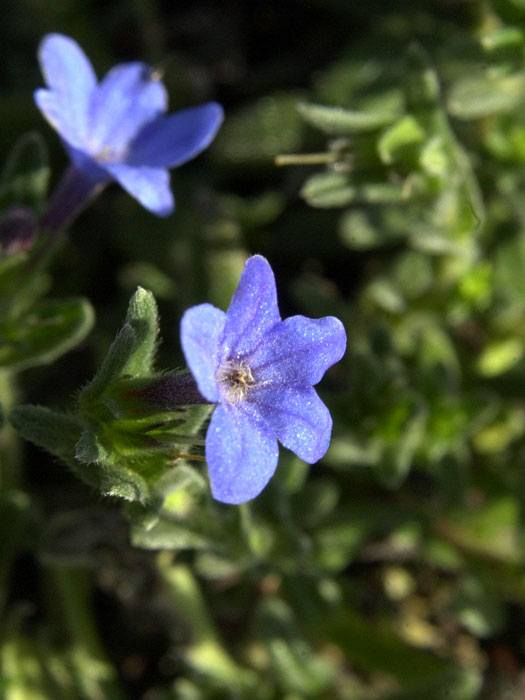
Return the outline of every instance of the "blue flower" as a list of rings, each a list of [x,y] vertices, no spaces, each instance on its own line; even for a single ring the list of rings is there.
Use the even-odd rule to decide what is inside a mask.
[[[307,463],[317,462],[328,449],[332,427],[330,412],[312,387],[320,381],[327,368],[340,360],[346,349],[346,335],[342,323],[332,316],[314,320],[299,315],[282,320],[278,309],[274,274],[267,260],[257,254],[247,261],[237,289],[226,313],[209,304],[198,305],[185,312],[181,325],[181,339],[184,355],[201,393],[209,401],[218,404],[212,416],[206,438],[206,454],[213,496],[220,501],[233,504],[243,503],[257,496],[272,477],[278,462],[278,440]]]
[[[48,88],[35,90],[36,104],[61,137],[74,165],[93,184],[102,184],[115,180],[147,209],[163,217],[174,210],[174,200],[170,188],[168,169],[182,164],[196,156],[210,144],[222,122],[223,112],[221,105],[213,102],[167,115],[167,93],[157,73],[149,66],[139,61],[116,65],[98,84],[93,67],[76,42],[61,34],[49,34],[42,41],[39,52],[40,63]]]

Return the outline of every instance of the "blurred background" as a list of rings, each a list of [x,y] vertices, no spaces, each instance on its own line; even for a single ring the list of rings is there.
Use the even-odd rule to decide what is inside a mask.
[[[53,268],[53,296],[83,295],[96,307],[96,326],[85,342],[49,367],[28,370],[19,377],[22,400],[68,411],[106,353],[137,284],[151,290],[159,303],[162,341],[156,366],[166,371],[183,365],[177,326],[185,308],[205,300],[225,309],[248,254],[263,253],[275,270],[282,314],[339,315],[348,330],[349,352],[327,375],[318,389],[334,415],[333,443],[324,461],[310,468],[282,449],[278,474],[258,500],[240,509],[211,502],[205,486],[167,492],[154,523],[81,485],[56,459],[24,443],[24,501],[0,520],[0,540],[12,563],[1,582],[7,603],[0,624],[0,691],[7,700],[137,698],[152,700],[214,698],[384,700],[518,700],[525,697],[525,68],[525,2],[521,0],[368,0],[266,0],[262,2],[22,0],[3,4],[0,28],[0,151],[4,158],[23,132],[40,130],[48,144],[54,187],[67,163],[61,144],[33,104],[32,91],[43,84],[37,61],[37,45],[46,32],[59,31],[77,39],[101,76],[115,63],[141,59],[163,69],[172,111],[213,99],[223,103],[227,120],[210,150],[171,174],[178,210],[164,221],[153,216],[113,185],[77,220]]]

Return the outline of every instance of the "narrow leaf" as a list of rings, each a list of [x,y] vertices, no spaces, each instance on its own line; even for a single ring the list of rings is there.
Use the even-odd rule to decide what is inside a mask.
[[[0,206],[5,207],[16,205],[25,205],[33,208],[39,213],[46,198],[48,184],[50,173],[47,150],[44,140],[38,132],[29,132],[21,137],[15,144],[5,164],[0,181]]]
[[[302,117],[310,124],[328,134],[341,136],[376,131],[393,123],[399,115],[399,112],[361,111],[344,109],[340,107],[328,106],[306,103],[299,103],[297,108]]]
[[[19,370],[50,363],[80,343],[87,335],[93,326],[94,312],[88,301],[79,297],[65,300],[48,300],[37,303],[23,318],[7,320],[0,324],[0,366]]]

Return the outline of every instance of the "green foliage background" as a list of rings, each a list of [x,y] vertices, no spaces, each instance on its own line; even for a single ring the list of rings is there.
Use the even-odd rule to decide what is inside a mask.
[[[21,482],[0,484],[0,691],[7,700],[137,698],[146,700],[219,698],[373,700],[378,699],[519,700],[525,693],[525,202],[525,3],[521,0],[380,1],[314,0],[247,2],[98,2],[25,0],[6,4],[0,26],[0,151],[6,160],[13,144],[25,131],[41,130],[49,147],[53,187],[66,163],[58,138],[44,124],[32,102],[31,91],[41,84],[36,58],[37,41],[49,30],[74,35],[101,73],[118,61],[140,58],[163,67],[173,109],[216,98],[225,105],[226,122],[210,151],[172,174],[178,208],[168,220],[155,219],[114,186],[79,218],[52,269],[51,294],[72,304],[62,323],[87,330],[91,314],[77,297],[89,298],[97,314],[93,330],[81,345],[47,366],[23,370],[18,377],[20,399],[51,410],[12,419],[21,432],[62,459],[28,443],[16,445],[11,427],[0,433],[4,452],[23,449]],[[92,380],[124,319],[129,298],[139,286],[152,291],[158,303],[161,330],[155,368],[169,371],[182,365],[177,326],[184,308],[206,300],[226,308],[248,253],[267,255],[276,273],[283,314],[338,315],[350,336],[347,357],[322,381],[320,392],[334,414],[334,439],[324,462],[309,468],[283,449],[277,476],[257,501],[237,509],[210,501],[204,464],[189,460],[159,473],[157,457],[128,462],[129,449],[138,449],[135,432],[120,423],[108,439],[92,405],[89,426],[79,426],[74,407],[104,390]],[[98,492],[99,476],[79,464],[78,440],[82,429],[84,454],[115,449],[103,498]],[[151,370],[152,354],[137,342],[122,361],[138,377]],[[155,308],[139,293],[128,315],[145,314],[156,328]],[[5,420],[16,400],[0,372],[0,402]],[[13,347],[0,363],[28,365]],[[46,439],[36,440],[31,421],[50,426]],[[53,316],[53,308],[37,307],[35,325]],[[83,483],[63,463],[79,470]]]

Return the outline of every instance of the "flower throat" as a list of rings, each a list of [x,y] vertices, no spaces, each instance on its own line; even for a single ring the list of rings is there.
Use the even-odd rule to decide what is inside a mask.
[[[221,387],[228,402],[235,404],[245,400],[250,390],[256,383],[250,368],[244,361],[240,361],[228,360],[220,366],[217,372],[217,380]]]

